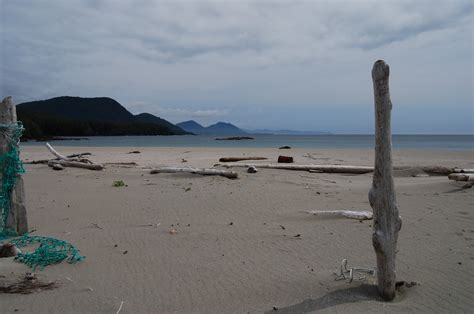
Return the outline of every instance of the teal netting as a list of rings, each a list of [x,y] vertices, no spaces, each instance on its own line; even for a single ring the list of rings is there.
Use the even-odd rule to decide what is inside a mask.
[[[16,182],[17,175],[24,172],[23,166],[19,157],[18,144],[24,129],[21,122],[9,124],[0,124],[0,136],[3,136],[8,144],[8,149],[6,153],[0,155],[0,168],[2,171],[0,195],[0,242],[9,239],[9,242],[18,247],[23,247],[38,244],[37,248],[30,252],[23,252],[18,254],[14,259],[35,269],[39,266],[41,269],[49,265],[59,263],[65,260],[69,263],[75,263],[83,260],[85,257],[80,255],[79,250],[71,244],[65,241],[49,237],[24,235],[19,238],[17,232],[7,227],[7,220],[11,206],[11,194]]]

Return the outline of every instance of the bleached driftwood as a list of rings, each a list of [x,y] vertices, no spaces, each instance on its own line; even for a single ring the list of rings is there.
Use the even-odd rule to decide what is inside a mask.
[[[47,142],[45,145],[50,152],[58,159],[63,160],[70,160],[67,156],[63,155],[58,152]]]
[[[40,160],[24,161],[23,160],[23,164],[48,164],[48,162],[52,159],[44,159]],[[83,156],[92,155],[90,152],[86,152],[84,153],[80,153],[68,155],[66,157],[69,159],[78,158],[82,158]],[[57,157],[56,159],[58,159]]]
[[[276,164],[240,164],[235,163],[231,164],[227,164],[221,165],[228,168],[235,167],[251,167],[277,169],[291,170],[308,171],[317,171],[327,173],[342,173],[363,174],[373,172],[374,167],[366,166],[359,166],[337,165],[314,165]]]
[[[48,166],[52,167],[57,164],[59,164],[65,167],[71,167],[87,169],[92,170],[103,170],[104,166],[100,164],[88,163],[81,162],[77,161],[61,160],[53,160],[55,159],[48,161]]]
[[[27,214],[26,210],[25,201],[24,183],[21,174],[17,174],[15,185],[11,193],[11,205],[8,217],[7,216],[6,227],[15,230],[20,235],[28,232]],[[12,100],[12,97],[5,97],[0,105],[0,123],[8,125],[17,122],[16,108]],[[7,134],[10,130],[4,130],[0,136],[0,155],[8,152],[10,148],[9,143],[9,135]],[[0,171],[0,177],[2,172]]]
[[[373,246],[376,254],[377,264],[377,276],[379,292],[384,300],[392,300],[395,296],[395,286],[396,282],[395,267],[396,250],[398,238],[398,233],[401,228],[402,223],[399,216],[394,187],[392,163],[391,140],[391,114],[392,104],[390,99],[389,86],[389,67],[384,61],[380,60],[374,63],[372,74],[374,91],[375,113],[375,168],[373,179],[372,187],[369,193],[369,201],[373,210],[374,218],[372,240]]]
[[[474,169],[467,169],[455,168],[451,171],[454,173],[463,173],[474,174]]]
[[[370,211],[363,211],[343,210],[315,210],[311,211],[305,211],[306,213],[314,215],[339,215],[347,218],[351,218],[361,220],[369,220],[373,218],[373,213]]]
[[[450,173],[448,177],[450,180],[461,181],[474,181],[474,173]]]
[[[213,169],[202,168],[198,168],[184,167],[185,168],[177,167],[165,167],[156,169],[150,171],[150,174],[165,173],[190,173],[204,175],[216,175],[223,176],[232,179],[239,177],[237,173],[233,171]]]
[[[269,158],[265,157],[223,157],[219,159],[219,162],[233,162],[249,160],[266,160]]]

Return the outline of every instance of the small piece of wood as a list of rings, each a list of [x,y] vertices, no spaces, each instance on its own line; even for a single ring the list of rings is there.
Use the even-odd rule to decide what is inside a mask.
[[[373,213],[370,211],[364,211],[342,210],[314,210],[312,211],[307,211],[305,212],[310,214],[317,215],[340,215],[344,217],[349,218],[361,220],[369,220],[373,218]]]
[[[278,158],[278,163],[293,163],[293,157],[289,156],[281,156],[281,154]]]
[[[402,224],[399,214],[396,199],[393,176],[392,160],[391,121],[391,114],[392,104],[390,99],[389,86],[389,67],[383,60],[379,60],[373,65],[372,74],[374,91],[375,113],[375,163],[372,187],[369,193],[369,202],[373,210],[374,220],[373,226],[372,243],[376,254],[377,264],[377,270],[378,290],[383,299],[388,301],[394,299],[396,291],[395,288],[396,281],[395,268],[395,263],[398,234]]]
[[[65,167],[70,167],[81,168],[86,169],[99,171],[104,169],[104,166],[99,164],[93,164],[80,162],[76,161],[60,160],[51,160],[48,162],[48,166],[53,167],[55,164],[59,164]]]
[[[249,160],[266,160],[269,158],[265,157],[223,157],[219,159],[219,162],[235,162]]]
[[[234,179],[238,177],[237,173],[233,171],[213,169],[199,168],[193,168],[187,167],[183,168],[177,167],[162,167],[164,168],[155,169],[150,171],[150,174],[167,173],[188,173],[204,175],[217,175],[226,177],[232,179]]]
[[[474,181],[474,173],[452,173],[448,175],[449,180],[462,181]]]
[[[342,173],[363,174],[373,172],[374,167],[366,166],[357,166],[335,165],[301,165],[295,164],[291,165],[281,164],[243,164],[236,163],[232,164],[225,164],[221,166],[229,168],[234,167],[249,167],[254,166],[258,168],[281,169],[286,170],[309,171],[316,171],[326,173]]]
[[[253,167],[250,167],[247,169],[247,173],[257,173],[258,171],[258,169],[256,167],[252,166]]]
[[[27,212],[26,211],[25,201],[24,182],[21,174],[17,174],[15,185],[11,193],[11,208],[10,208],[5,227],[15,230],[20,236],[28,232]],[[17,122],[16,108],[12,100],[12,97],[6,97],[0,104],[0,123],[5,124],[11,124]],[[10,149],[9,138],[2,133],[0,136],[0,154],[6,154]],[[2,172],[0,171],[0,177]]]
[[[62,164],[57,163],[53,163],[51,167],[52,167],[53,170],[59,170],[57,171],[61,170],[64,170],[64,166],[60,165]]]
[[[455,168],[451,170],[453,171],[451,172],[456,173],[468,173],[472,174],[474,173],[474,169],[465,169]]]

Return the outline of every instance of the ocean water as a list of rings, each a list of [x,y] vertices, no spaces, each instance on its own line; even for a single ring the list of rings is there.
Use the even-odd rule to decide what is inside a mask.
[[[374,147],[374,135],[259,135],[248,135],[256,138],[252,140],[228,141],[226,140],[222,141],[215,140],[215,136],[194,135],[176,136],[104,136],[90,137],[86,140],[64,140],[50,142],[56,146],[109,147],[249,147],[276,148],[287,145],[296,148],[344,148],[365,149]],[[463,151],[474,151],[474,135],[393,135],[392,144],[394,149],[446,150]],[[21,143],[22,146],[39,145],[44,145],[44,142],[32,142]]]

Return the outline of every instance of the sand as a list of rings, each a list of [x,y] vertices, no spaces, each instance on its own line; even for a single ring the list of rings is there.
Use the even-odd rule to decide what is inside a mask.
[[[139,166],[129,168],[110,165],[101,172],[68,168],[62,171],[53,171],[45,165],[28,165],[24,176],[30,229],[36,230],[34,234],[52,236],[73,242],[87,258],[84,262],[73,265],[62,263],[37,272],[43,280],[58,280],[59,288],[26,295],[0,293],[0,312],[53,313],[116,313],[123,301],[120,313],[163,312],[229,313],[293,312],[472,312],[474,283],[474,221],[473,189],[460,189],[462,184],[450,181],[445,177],[423,177],[399,176],[395,180],[399,208],[403,221],[397,258],[397,276],[398,280],[413,281],[418,285],[403,290],[394,302],[385,303],[378,300],[372,277],[351,282],[334,280],[334,273],[345,257],[350,266],[375,267],[375,257],[371,243],[372,222],[342,218],[311,216],[302,212],[306,210],[369,209],[367,193],[371,183],[371,175],[322,174],[294,171],[261,169],[255,174],[247,174],[243,168],[237,168],[240,178],[234,181],[223,177],[208,177],[186,174],[148,174],[150,168],[157,166],[212,166],[223,156],[266,156],[274,159],[280,154],[295,156],[297,163],[373,165],[372,150],[356,150],[177,148],[95,148],[57,147],[63,154],[90,151],[95,162],[137,162]],[[473,152],[461,152],[401,150],[393,152],[395,165],[412,166],[438,165],[474,168]],[[29,268],[4,257],[0,262],[0,275],[9,277],[24,274]],[[45,148],[28,146],[22,148],[22,160],[50,158]],[[114,180],[124,180],[126,187],[113,187]],[[141,154],[126,154],[138,149]],[[177,229],[177,234],[170,234],[170,229]]]

